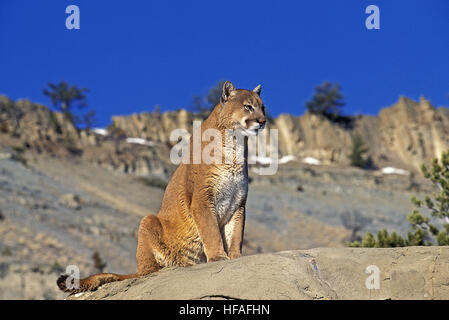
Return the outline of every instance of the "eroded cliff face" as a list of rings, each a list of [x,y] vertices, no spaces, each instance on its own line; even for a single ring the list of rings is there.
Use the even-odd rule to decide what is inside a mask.
[[[346,163],[350,148],[351,142],[351,132],[342,127],[314,114],[307,113],[302,116],[297,117],[286,114],[282,114],[277,118],[275,118],[272,127],[278,129],[279,139],[279,149],[281,154],[289,154],[294,155],[299,158],[310,157],[316,158],[324,163]]]
[[[61,145],[65,145],[72,148],[81,148],[82,144],[81,140],[82,138],[80,134],[71,122],[66,120],[63,114],[51,111],[46,107],[42,105],[36,104],[24,99],[18,100],[15,102],[4,96],[0,96],[0,132],[4,135],[8,135],[24,143],[24,147],[28,147],[42,151],[61,151]]]
[[[125,138],[136,135],[115,132],[111,129],[104,135],[95,133],[94,131],[80,130],[61,113],[52,111],[43,105],[35,104],[25,99],[13,101],[4,96],[0,96],[0,145],[12,148],[21,153],[27,150],[32,150],[36,152],[62,158],[67,157],[81,159],[112,170],[139,175],[153,175],[167,178],[170,174],[169,152],[169,146],[162,144],[158,144],[151,148],[145,145],[128,142]],[[157,131],[170,133],[169,127]],[[181,118],[180,122],[189,122]]]
[[[397,103],[380,111],[378,116],[356,116],[350,126],[343,126],[316,115],[307,113],[301,116],[295,116],[287,114],[281,114],[270,123],[268,128],[278,128],[279,151],[281,155],[294,155],[299,159],[307,157],[313,157],[325,164],[334,164],[349,165],[348,155],[352,147],[352,135],[359,133],[369,148],[368,154],[377,167],[396,166],[411,170],[419,170],[421,164],[441,155],[441,153],[449,148],[449,108],[436,108],[426,99],[422,97],[418,103],[406,97],[401,97]],[[192,122],[195,118],[192,114],[184,110],[161,114],[145,113],[138,115],[113,117],[114,125],[121,128],[129,135],[170,144],[169,138],[171,131],[177,128],[182,128],[191,132]]]
[[[436,108],[432,106],[430,102],[423,98],[417,103],[410,99],[401,97],[398,103],[388,108],[382,109],[379,114],[379,119],[378,142],[375,146],[374,153],[378,158],[389,158],[389,154],[405,163],[417,168],[424,162],[429,162],[432,158],[439,157],[441,153],[449,148],[449,109],[445,108]]]
[[[402,96],[397,103],[380,111],[378,116],[357,116],[352,119],[351,125],[344,126],[308,112],[301,116],[281,114],[270,123],[267,128],[278,128],[279,156],[294,155],[299,161],[306,157],[313,157],[325,164],[349,165],[348,157],[352,147],[352,136],[357,133],[361,135],[369,149],[368,155],[376,167],[392,166],[418,172],[422,163],[428,163],[432,158],[439,157],[443,151],[449,149],[449,108],[436,108],[424,97],[417,102]],[[180,110],[162,113],[152,112],[112,117],[111,128],[120,130],[123,135],[113,135],[111,131],[105,136],[79,131],[59,113],[50,111],[44,106],[34,104],[26,100],[12,101],[5,97],[0,97],[0,132],[19,136],[25,145],[59,154],[64,150],[77,150],[86,159],[121,170],[143,174],[149,173],[152,169],[150,163],[155,163],[151,159],[159,158],[169,163],[169,148],[177,142],[169,139],[174,129],[182,129],[192,132],[192,121],[201,120],[200,116],[184,110]],[[155,143],[153,148],[133,146],[126,142],[126,137],[138,137]]]
[[[175,144],[176,141],[170,143],[170,136],[172,131],[176,129],[183,129],[192,132],[192,124],[194,120],[201,120],[201,118],[183,109],[163,113],[155,112],[146,112],[139,114],[133,114],[129,116],[116,116],[112,117],[112,122],[114,127],[120,128],[125,132],[127,136],[134,137],[138,137],[157,142],[165,143],[169,145]]]

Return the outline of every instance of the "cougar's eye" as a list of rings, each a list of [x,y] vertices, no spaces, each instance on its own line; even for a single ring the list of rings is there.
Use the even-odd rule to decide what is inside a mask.
[[[250,111],[248,112],[253,112],[254,111],[254,107],[250,105],[244,105],[245,110]]]

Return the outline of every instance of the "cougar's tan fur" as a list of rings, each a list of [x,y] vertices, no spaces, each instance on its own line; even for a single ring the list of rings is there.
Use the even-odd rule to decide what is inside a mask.
[[[138,232],[138,243],[136,256],[138,267],[137,274],[121,275],[109,273],[96,274],[79,281],[79,288],[69,289],[66,285],[67,275],[62,276],[56,281],[61,290],[74,293],[95,289],[105,283],[146,275],[167,266],[186,266],[201,263],[241,257],[245,218],[245,208],[248,190],[247,139],[230,147],[226,142],[226,129],[232,129],[247,135],[255,134],[265,125],[265,111],[260,95],[261,87],[257,86],[254,90],[235,89],[231,82],[226,82],[223,86],[221,101],[215,107],[209,116],[201,125],[201,133],[210,128],[220,130],[222,137],[223,162],[210,164],[203,163],[193,164],[193,152],[190,152],[189,164],[181,163],[176,170],[167,185],[160,210],[158,214],[144,217],[140,224]],[[224,157],[234,151],[234,162],[225,161]],[[243,160],[238,162],[236,156],[240,150],[243,154]],[[190,137],[190,150],[193,150],[193,141]],[[209,142],[201,142],[202,150]]]

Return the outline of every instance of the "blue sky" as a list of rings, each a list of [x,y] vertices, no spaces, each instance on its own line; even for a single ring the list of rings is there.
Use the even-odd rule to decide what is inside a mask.
[[[0,0],[0,94],[5,94],[14,99],[26,98],[49,105],[50,101],[42,93],[42,88],[49,82],[65,81],[89,89],[88,104],[97,111],[98,127],[109,123],[111,115],[126,114],[152,110],[157,103],[166,111],[190,105],[193,95],[204,94],[221,79],[230,80],[239,88],[252,88],[262,83],[262,96],[271,114],[275,115],[284,112],[300,115],[305,111],[305,102],[312,96],[314,87],[324,81],[339,82],[346,100],[345,113],[377,114],[380,108],[391,105],[403,94],[417,100],[423,94],[437,106],[449,104],[449,1],[442,0],[416,1],[353,1],[164,1],[38,0]],[[375,3],[380,9],[380,30],[367,30],[365,26],[365,7]],[[67,30],[65,7],[72,4],[80,7],[80,30]]]

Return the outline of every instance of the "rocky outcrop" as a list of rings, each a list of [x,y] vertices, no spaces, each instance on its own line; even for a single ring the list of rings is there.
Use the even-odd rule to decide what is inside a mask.
[[[32,103],[24,98],[15,102],[4,96],[0,96],[0,130],[1,134],[8,134],[22,142],[24,146],[40,151],[57,152],[62,150],[61,146],[65,146],[73,150],[81,148],[81,138],[78,131],[73,124],[69,121],[60,113],[51,111],[46,107],[42,105]]]
[[[284,114],[275,119],[274,126],[279,129],[280,151],[285,154],[292,154],[301,157],[311,156],[326,163],[334,163],[349,164],[348,155],[351,151],[352,143],[351,136],[355,133],[361,135],[369,149],[368,155],[378,167],[391,166],[396,166],[418,171],[421,164],[441,155],[441,153],[449,148],[449,108],[434,108],[428,100],[422,98],[417,102],[402,96],[395,105],[381,110],[378,116],[358,116],[354,118],[351,128],[346,128],[315,115],[307,113],[300,117],[296,117]]]
[[[298,158],[313,157],[325,164],[335,164],[349,165],[348,155],[351,151],[352,143],[352,136],[356,133],[360,134],[369,148],[368,155],[377,167],[394,166],[412,170],[419,170],[421,164],[441,155],[442,151],[449,149],[449,108],[436,108],[427,100],[422,97],[418,103],[406,97],[401,97],[397,103],[380,111],[378,116],[366,116],[362,115],[354,117],[350,125],[343,126],[316,115],[307,113],[299,117],[287,114],[281,114],[270,123],[269,128],[278,128],[279,140],[279,151],[281,155],[293,155]],[[143,113],[139,115],[113,117],[114,126],[121,128],[129,135],[162,142],[170,145],[169,137],[172,130],[176,128],[182,128],[191,132],[192,122],[195,116],[183,110],[161,114],[157,113]]]
[[[322,248],[247,256],[239,259],[198,265],[187,268],[166,269],[146,277],[108,284],[96,291],[70,296],[69,299],[285,299],[449,299],[449,247],[407,247],[405,248],[371,249],[355,248]]]
[[[17,151],[31,150],[59,157],[76,157],[112,170],[142,176],[152,175],[167,178],[172,170],[172,165],[168,162],[169,150],[167,145],[163,143],[158,144],[153,147],[143,145],[128,143],[126,138],[132,135],[130,130],[129,135],[112,130],[105,135],[98,134],[90,130],[80,130],[61,113],[52,111],[42,105],[33,103],[25,99],[14,101],[4,96],[0,96],[0,145],[12,147]],[[155,132],[169,132],[170,126],[161,130],[151,131],[151,135]],[[173,123],[174,127],[180,123]],[[181,116],[178,122],[183,121]],[[165,120],[168,116],[162,116]]]
[[[356,133],[361,135],[369,149],[368,155],[376,167],[392,166],[414,171],[419,171],[421,164],[441,155],[443,151],[449,149],[449,108],[436,108],[423,97],[417,102],[402,96],[397,103],[380,111],[378,116],[354,116],[349,125],[344,126],[314,114],[306,113],[299,117],[287,114],[281,114],[270,123],[268,127],[279,129],[279,155],[292,155],[299,159],[310,157],[316,158],[324,164],[349,165],[348,155],[352,147],[352,136]],[[108,134],[103,136],[77,129],[59,113],[50,111],[42,105],[33,104],[26,100],[12,101],[0,95],[0,133],[9,133],[14,136],[19,136],[24,143],[38,149],[58,153],[64,150],[81,154],[85,159],[120,171],[142,175],[156,173],[161,176],[167,170],[155,163],[161,159],[169,164],[169,148],[177,142],[169,140],[173,130],[182,128],[192,133],[192,121],[202,119],[198,114],[193,114],[183,109],[164,113],[148,112],[126,116],[114,116]],[[140,138],[150,141],[154,146],[151,150],[147,147],[131,146],[125,141],[126,137]]]
[[[419,168],[423,162],[429,162],[432,158],[439,157],[442,152],[449,149],[449,109],[445,108],[434,108],[429,101],[422,97],[418,103],[405,97],[401,97],[398,103],[391,107],[387,108],[381,110],[378,117],[379,127],[373,154],[378,159],[384,158],[388,162],[390,154],[404,163],[410,163],[414,168]]]
[[[191,133],[192,123],[195,120],[202,120],[199,116],[189,112],[184,109],[162,113],[156,112],[146,112],[139,114],[133,114],[129,116],[116,116],[112,117],[112,125],[123,130],[127,136],[134,137],[138,137],[152,141],[165,143],[171,145],[175,143],[170,141],[170,135],[173,130],[178,129],[184,129]]]
[[[281,154],[287,155],[294,155],[299,158],[312,157],[317,159],[324,163],[347,163],[347,156],[349,152],[351,144],[351,131],[333,123],[326,119],[314,114],[308,113],[298,117],[287,114],[282,114],[277,118],[275,118],[271,128],[278,128],[279,142],[279,150]]]

